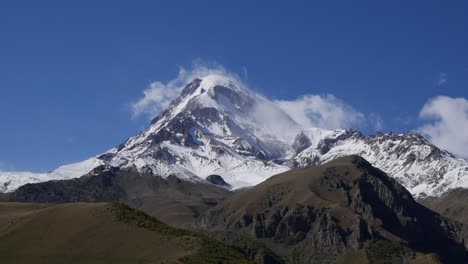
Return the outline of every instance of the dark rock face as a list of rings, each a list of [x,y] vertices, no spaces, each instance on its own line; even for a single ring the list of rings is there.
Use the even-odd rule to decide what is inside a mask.
[[[151,146],[155,147],[165,141],[168,141],[173,144],[182,145],[188,147],[195,147],[201,144],[197,140],[193,135],[197,129],[199,129],[195,122],[188,118],[178,117],[169,123],[166,128],[161,130],[154,134],[148,139],[151,140]]]
[[[156,147],[152,153],[151,153],[153,157],[159,160],[169,163],[174,163],[176,160],[174,156],[169,152],[167,148],[163,147]],[[151,172],[151,169],[148,171]]]
[[[304,133],[299,133],[295,138],[292,146],[295,154],[297,155],[299,153],[311,146],[311,144],[312,144],[310,140]]]
[[[16,191],[9,195],[9,200],[17,202],[57,203],[62,203],[86,201],[87,202],[112,201],[116,201],[126,198],[126,194],[122,187],[115,182],[116,172],[115,167],[108,170],[103,166],[100,166],[93,171],[96,173],[100,173],[100,177],[86,176],[80,178],[68,180],[52,181],[35,184],[27,184],[21,187]]]
[[[217,175],[209,175],[205,180],[215,185],[222,186],[222,187],[226,187],[230,188],[231,186],[231,185],[224,181],[224,180],[221,176]]]
[[[418,201],[425,206],[439,213],[443,216],[454,220],[464,224],[468,224],[468,189],[458,188],[459,189],[454,189],[446,193],[439,197],[429,197],[423,198]]]
[[[221,123],[222,121],[218,110],[214,108],[210,107],[203,107],[193,106],[193,104],[191,108],[189,108],[190,113],[196,122],[203,125],[209,125],[213,123]]]
[[[167,223],[179,227],[191,228],[194,220],[204,211],[216,205],[231,194],[227,189],[206,183],[185,181],[173,176],[164,179],[155,175],[140,173],[135,169],[123,169],[101,166],[84,176],[73,180],[52,181],[34,184],[28,184],[9,194],[7,200],[14,202],[61,203],[80,202],[99,202],[122,201],[133,207],[141,209],[147,213],[158,218]]]
[[[320,166],[294,170],[274,177],[246,191],[236,194],[208,211],[200,218],[199,225],[200,229],[233,231],[266,241],[272,250],[286,258],[292,258],[299,263],[323,262],[350,251],[364,248],[369,241],[380,240],[394,241],[418,252],[439,254],[444,261],[468,261],[465,248],[466,227],[441,217],[414,201],[410,193],[393,179],[358,156],[349,156]]]
[[[164,141],[169,141],[172,143],[180,144],[180,139],[176,137],[174,133],[170,132],[166,129],[164,129],[151,136],[151,143],[154,147]]]

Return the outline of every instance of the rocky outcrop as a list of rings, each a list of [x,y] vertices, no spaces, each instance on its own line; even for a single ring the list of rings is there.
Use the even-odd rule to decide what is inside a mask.
[[[436,253],[444,260],[467,260],[464,242],[465,227],[442,217],[417,203],[406,189],[380,170],[373,167],[363,158],[356,156],[350,156],[319,166],[293,170],[276,176],[252,188],[233,196],[203,214],[199,222],[199,228],[206,230],[230,230],[264,241],[278,254],[301,263],[319,262],[329,260],[350,251],[356,251],[366,247],[370,241],[381,240],[397,242],[417,252]]]
[[[309,138],[302,132],[295,137],[295,138],[292,145],[292,148],[294,152],[294,155],[296,155],[306,149],[312,145],[312,144]]]
[[[21,202],[53,203],[88,202],[115,201],[122,200],[126,198],[125,190],[116,181],[117,173],[118,169],[114,168],[107,168],[103,165],[93,170],[92,174],[75,179],[52,181],[34,184],[26,184],[14,192],[8,195],[10,201]],[[100,175],[97,177],[94,175]]]
[[[205,178],[205,180],[215,185],[222,186],[222,187],[231,188],[231,185],[230,185],[224,181],[224,180],[221,176],[217,175],[209,175],[209,176]]]

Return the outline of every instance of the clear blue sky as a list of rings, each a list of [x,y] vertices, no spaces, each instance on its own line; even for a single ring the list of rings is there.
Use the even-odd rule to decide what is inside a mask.
[[[128,104],[137,99],[152,80],[166,81],[176,77],[179,66],[189,66],[194,59],[216,61],[232,71],[242,73],[244,66],[248,71],[248,82],[268,96],[280,99],[292,99],[307,93],[317,94],[332,93],[363,113],[378,113],[384,121],[384,130],[401,132],[418,127],[418,114],[425,102],[433,96],[468,97],[468,1],[229,1],[160,1],[114,1],[1,1],[0,7],[0,162],[4,169],[46,171],[67,163],[79,161],[115,146],[142,129],[148,121],[143,117],[132,121]],[[441,85],[437,85],[441,72],[447,81]]]

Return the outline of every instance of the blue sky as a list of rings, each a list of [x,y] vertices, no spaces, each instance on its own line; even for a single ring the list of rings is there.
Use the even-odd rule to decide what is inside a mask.
[[[431,138],[447,147],[467,142],[466,137],[458,135],[449,117],[458,114],[466,118],[464,98],[468,98],[468,1],[254,1],[140,1],[23,1],[1,1],[0,6],[0,170],[19,170],[47,171],[67,163],[79,161],[113,147],[144,128],[149,120],[145,115],[132,119],[131,104],[140,98],[150,83],[156,81],[166,82],[176,77],[180,66],[189,68],[196,59],[213,62],[245,77],[250,86],[269,97],[280,100],[293,100],[305,94],[333,95],[366,116],[376,116],[383,121],[381,130],[401,132],[426,128]],[[435,124],[419,118],[424,108],[429,116],[439,116],[441,127],[426,127]],[[444,143],[447,139],[436,136],[447,129],[460,141]],[[362,126],[366,134],[374,132],[373,126]],[[438,95],[448,96],[436,101]]]

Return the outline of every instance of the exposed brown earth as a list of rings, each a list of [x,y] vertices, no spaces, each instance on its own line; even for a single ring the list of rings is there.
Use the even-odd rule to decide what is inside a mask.
[[[225,263],[249,263],[247,259],[237,251],[216,241],[192,232],[169,227],[156,220],[146,216],[125,206],[105,203],[75,203],[56,205],[13,203],[0,203],[0,255],[1,263],[207,263],[221,260]]]
[[[4,199],[14,202],[66,203],[75,202],[101,202],[122,201],[133,207],[138,208],[166,223],[176,227],[191,228],[196,218],[203,212],[223,200],[231,194],[228,189],[208,183],[184,181],[174,176],[170,176],[166,179],[149,174],[139,173],[137,170],[99,167],[86,176],[77,179],[58,181],[54,181],[24,185]]]
[[[418,202],[448,218],[458,221],[465,224],[468,224],[468,189],[455,189],[446,193],[439,197],[429,197],[424,199],[418,200]]]
[[[351,254],[352,258],[365,259],[373,263],[378,260],[393,259],[398,263],[424,259],[438,259],[437,255],[444,261],[454,261],[462,263],[467,260],[464,242],[465,226],[444,218],[415,202],[409,192],[394,180],[357,155],[337,159],[324,165],[294,170],[274,176],[261,184],[234,195],[205,213],[200,221],[200,228],[207,230],[232,231],[253,237],[263,242],[277,254],[294,263],[318,263],[342,260],[343,255]]]
[[[0,235],[14,234],[5,240],[6,249],[0,253],[8,257],[9,250],[16,248],[32,234],[34,243],[26,244],[34,258],[42,251],[48,256],[55,256],[54,250],[85,256],[88,251],[94,256],[103,256],[102,261],[108,261],[111,248],[122,246],[121,251],[132,250],[131,246],[137,246],[142,253],[138,257],[155,256],[169,263],[190,259],[191,263],[208,263],[211,252],[206,250],[207,235],[222,241],[226,255],[235,258],[247,258],[259,263],[441,263],[465,263],[467,259],[466,245],[468,230],[463,224],[445,218],[417,203],[409,192],[393,179],[358,156],[348,156],[319,166],[297,169],[277,175],[254,187],[234,192],[207,183],[183,181],[176,177],[162,178],[139,173],[134,170],[122,170],[114,168],[99,168],[91,175],[68,181],[58,181],[26,185],[1,199],[12,201],[23,201],[57,203],[66,203],[60,205],[0,203]],[[79,201],[124,201],[133,207],[139,208],[173,226],[191,228],[195,227],[205,234],[168,227],[178,232],[166,234],[147,235],[147,224],[141,225],[141,215],[135,220],[130,212],[133,224],[118,222],[110,224],[106,219],[113,215],[109,204],[69,203]],[[119,241],[119,237],[114,237],[111,233],[121,233],[132,240],[141,239],[150,243],[168,243],[171,250],[164,247],[151,250],[155,255],[146,252],[147,247],[139,242],[117,245],[103,241],[96,244],[88,244],[81,241],[97,239],[95,234],[81,230],[86,224],[89,231],[96,228],[111,240]],[[31,244],[44,243],[49,236],[47,232],[67,241],[54,246],[46,245],[38,252]],[[90,259],[76,258],[84,263],[93,263]],[[200,251],[205,252],[203,257],[193,258]],[[61,222],[56,226],[49,225],[57,219]],[[128,255],[122,254],[114,259],[124,259]],[[17,252],[16,257],[25,255]],[[71,235],[61,236],[70,231]],[[106,231],[106,222],[110,229]],[[61,245],[75,245],[67,247]]]

